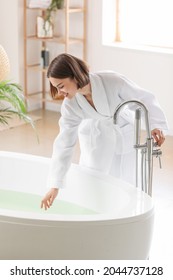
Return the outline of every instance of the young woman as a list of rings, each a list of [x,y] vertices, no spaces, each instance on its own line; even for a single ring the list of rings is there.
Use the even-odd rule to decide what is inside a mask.
[[[134,99],[143,102],[147,108],[149,112],[152,136],[160,147],[165,139],[163,131],[168,129],[166,118],[157,101],[153,94],[141,88],[134,83],[118,73],[105,71],[106,72],[90,73],[86,64],[78,58],[68,54],[61,54],[52,61],[49,67],[47,75],[49,79],[52,98],[56,99],[57,95],[62,95],[65,97],[61,108],[61,117],[59,122],[60,128],[60,132],[54,142],[48,183],[50,189],[41,202],[41,207],[46,209],[51,206],[58,193],[59,189],[64,187],[64,182],[65,176],[70,166],[74,147],[79,136],[81,155],[79,164],[120,178],[129,182],[134,182],[135,166],[135,154],[133,146],[134,126],[133,127],[134,117],[134,110],[132,110],[131,105],[122,110],[119,116],[117,125],[113,125],[113,116],[116,108],[121,102]]]

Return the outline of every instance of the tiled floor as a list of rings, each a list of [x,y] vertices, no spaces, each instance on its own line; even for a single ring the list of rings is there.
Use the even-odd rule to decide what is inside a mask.
[[[153,197],[155,204],[155,226],[153,239],[150,256],[150,260],[161,259],[169,260],[173,258],[173,137],[167,135],[166,141],[162,149],[163,154],[162,159],[162,169],[159,169],[159,163],[157,159],[154,159],[154,168],[153,191]],[[12,129],[1,131],[0,144],[1,150],[13,151],[17,152],[28,153],[50,157],[52,152],[52,144],[55,137],[58,133],[58,123],[59,113],[48,111],[34,111],[35,115],[41,116],[41,119],[36,122],[36,127],[39,137],[40,143],[38,143],[33,130],[30,125],[22,125]],[[77,144],[73,159],[73,162],[77,162],[79,155],[79,148]]]

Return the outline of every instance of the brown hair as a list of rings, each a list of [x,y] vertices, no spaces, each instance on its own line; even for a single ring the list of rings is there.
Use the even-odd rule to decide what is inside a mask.
[[[59,55],[55,58],[52,61],[49,66],[47,73],[47,77],[50,78],[50,77],[60,79],[68,78],[75,79],[77,82],[78,89],[83,87],[89,83],[89,70],[87,65],[85,62],[78,58],[69,54],[64,53]],[[50,82],[50,89],[51,95],[53,99],[56,99],[57,94],[57,90]]]

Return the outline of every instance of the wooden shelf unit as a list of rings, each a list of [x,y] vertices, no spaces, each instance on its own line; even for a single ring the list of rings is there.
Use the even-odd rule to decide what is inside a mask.
[[[64,29],[65,31],[63,36],[58,36],[56,35],[51,38],[38,38],[36,32],[36,27],[34,34],[28,34],[28,23],[29,17],[28,13],[33,12],[39,15],[43,16],[45,12],[45,9],[39,8],[31,8],[27,6],[27,0],[23,0],[24,2],[24,91],[26,100],[32,99],[36,101],[41,101],[43,110],[45,107],[45,102],[56,102],[60,103],[63,100],[54,101],[46,97],[48,93],[47,92],[46,84],[47,76],[46,78],[47,69],[42,67],[40,62],[38,63],[39,59],[41,62],[41,49],[47,47],[47,44],[52,43],[64,46],[64,53],[70,53],[69,47],[72,45],[82,44],[82,59],[86,60],[86,20],[87,0],[81,0],[82,7],[70,7],[70,0],[64,0],[64,8],[60,9],[61,13],[64,13]],[[83,34],[82,38],[78,38],[70,37],[70,24],[72,23],[70,17],[71,14],[75,14],[79,13],[83,15],[83,20],[82,24]],[[30,63],[28,57],[28,43],[33,41],[40,43],[40,57],[38,57],[38,61],[35,63]],[[41,82],[41,90],[30,92],[28,89],[28,84],[33,82],[29,80],[28,74],[29,76],[29,71],[38,72],[40,76]],[[59,10],[56,13],[56,17],[58,17]],[[34,24],[36,25],[36,21]]]

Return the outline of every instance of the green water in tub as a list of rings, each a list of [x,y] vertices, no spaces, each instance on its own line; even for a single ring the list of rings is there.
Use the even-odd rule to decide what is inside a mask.
[[[40,208],[41,202],[42,197],[38,195],[20,192],[8,190],[5,190],[1,189],[0,192],[0,207],[1,209],[5,209],[17,211],[21,211],[39,213],[55,214],[72,215],[86,215],[97,214],[96,212],[90,209],[85,208],[76,204],[60,200],[55,200],[52,206],[46,211],[45,210]]]

